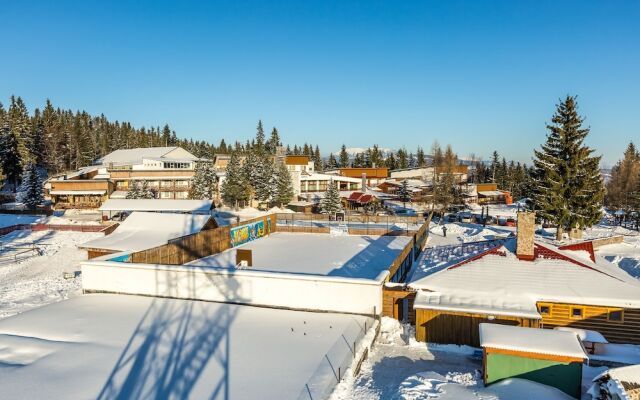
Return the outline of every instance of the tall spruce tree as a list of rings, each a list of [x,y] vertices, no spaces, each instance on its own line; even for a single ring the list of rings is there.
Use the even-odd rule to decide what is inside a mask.
[[[411,195],[408,187],[408,183],[406,179],[405,179],[401,184],[397,192],[398,200],[400,200],[403,204],[403,208],[406,208],[406,202],[407,202],[411,199]]]
[[[198,162],[195,169],[193,183],[188,194],[190,199],[214,199],[217,191],[217,187],[218,179],[212,163],[208,162]]]
[[[240,157],[237,151],[232,152],[227,168],[225,180],[222,184],[221,191],[222,198],[225,203],[236,208],[250,199],[250,188],[240,162]]]
[[[535,150],[534,164],[537,170],[534,203],[540,215],[557,226],[557,239],[562,240],[564,230],[577,228],[582,229],[592,226],[600,220],[604,189],[599,167],[600,157],[592,155],[594,150],[585,145],[584,141],[590,130],[581,126],[585,119],[578,115],[575,96],[568,96],[557,105],[556,111],[547,127],[549,131],[546,141],[539,150]]]
[[[321,213],[325,214],[334,215],[338,212],[342,211],[343,207],[342,206],[339,189],[338,188],[337,183],[332,180],[329,183],[328,189],[325,193],[324,198],[320,201],[320,205]]]
[[[19,139],[14,132],[10,129],[9,121],[6,117],[0,130],[0,166],[5,177],[5,181],[10,185],[11,190],[15,193],[20,182],[22,170],[22,158],[19,149]]]
[[[291,175],[284,163],[279,163],[276,168],[274,176],[275,180],[275,192],[273,198],[274,202],[281,207],[289,203],[293,199],[294,193],[292,185]]]
[[[22,182],[18,191],[18,196],[17,200],[25,204],[26,207],[30,210],[35,210],[38,205],[42,204],[44,200],[43,193],[43,181],[40,176],[37,166],[33,163],[29,163],[25,168],[22,178]]]
[[[126,195],[126,199],[140,199],[141,197],[141,188],[140,183],[136,180],[131,180],[129,184],[129,189]]]
[[[279,133],[276,127],[274,127],[271,132],[269,140],[267,141],[266,148],[269,153],[274,154],[275,154],[277,147],[281,146],[282,144],[280,140]]]
[[[349,155],[346,150],[346,146],[343,144],[340,151],[339,156],[339,165],[341,168],[345,168],[349,167],[349,159],[350,159]]]
[[[625,210],[626,211],[631,211],[634,196],[633,196],[637,182],[638,176],[640,172],[640,154],[632,141],[627,147],[624,153],[623,159],[618,162],[611,170],[611,177],[606,187],[607,188],[605,202],[607,206]]]

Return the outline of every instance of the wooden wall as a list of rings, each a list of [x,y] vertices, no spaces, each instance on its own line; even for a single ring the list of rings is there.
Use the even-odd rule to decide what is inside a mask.
[[[135,263],[144,263],[174,265],[182,265],[192,261],[212,255],[220,253],[232,247],[231,240],[230,229],[239,226],[245,225],[259,221],[264,221],[266,225],[267,218],[271,220],[271,233],[276,232],[275,214],[270,214],[265,216],[243,221],[227,226],[201,231],[197,233],[172,240],[167,244],[153,248],[137,252],[131,254],[130,262]]]
[[[89,260],[95,258],[111,254],[117,253],[117,251],[101,249],[87,249],[87,253],[88,257]]]
[[[640,309],[624,309],[612,307],[604,307],[557,303],[548,303],[538,302],[538,308],[542,304],[548,305],[552,308],[550,315],[543,315],[542,327],[551,329],[558,326],[570,327],[597,331],[604,335],[607,340],[613,343],[625,343],[640,344]],[[608,315],[609,310],[623,310],[623,321],[608,321]],[[583,307],[583,318],[579,319],[572,319],[570,313],[572,307]]]
[[[383,290],[383,294],[382,315],[399,320],[405,320],[411,324],[415,324],[415,319],[416,313],[413,307],[416,293],[412,291],[403,290],[402,288],[385,288]],[[402,315],[403,311],[403,302],[408,301],[408,311],[409,315],[406,316]]]
[[[426,342],[446,344],[468,345],[476,347],[480,346],[479,337],[479,323],[489,323],[529,327],[539,327],[539,320],[514,317],[499,316],[494,319],[489,319],[487,315],[423,309],[416,309],[416,340]]]
[[[51,190],[77,191],[88,190],[110,190],[110,185],[109,187],[110,182],[106,180],[69,180],[59,181],[51,180]]]

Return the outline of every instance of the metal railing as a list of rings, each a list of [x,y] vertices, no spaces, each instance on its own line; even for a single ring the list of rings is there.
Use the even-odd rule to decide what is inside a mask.
[[[326,353],[312,375],[306,383],[297,398],[299,400],[318,400],[327,399],[331,394],[336,386],[343,378],[348,369],[353,365],[358,354],[358,345],[370,329],[374,327],[377,319],[374,315],[369,317],[365,317],[364,321],[354,319],[343,331],[336,341]]]

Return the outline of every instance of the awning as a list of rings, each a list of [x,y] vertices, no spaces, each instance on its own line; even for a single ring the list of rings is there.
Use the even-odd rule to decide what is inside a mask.
[[[106,192],[106,190],[79,190],[75,191],[71,190],[54,190],[50,191],[51,196],[52,195],[104,195]]]
[[[504,196],[505,194],[504,192],[498,191],[479,191],[478,194],[482,196],[486,196],[490,197],[497,196]]]

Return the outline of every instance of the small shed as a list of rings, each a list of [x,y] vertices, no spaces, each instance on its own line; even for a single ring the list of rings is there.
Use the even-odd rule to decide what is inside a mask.
[[[576,398],[581,398],[582,363],[588,358],[578,336],[572,332],[519,327],[493,324],[483,323],[479,326],[480,334],[480,343],[483,350],[483,376],[484,384],[488,385],[507,378],[518,378],[530,380],[556,388]]]

